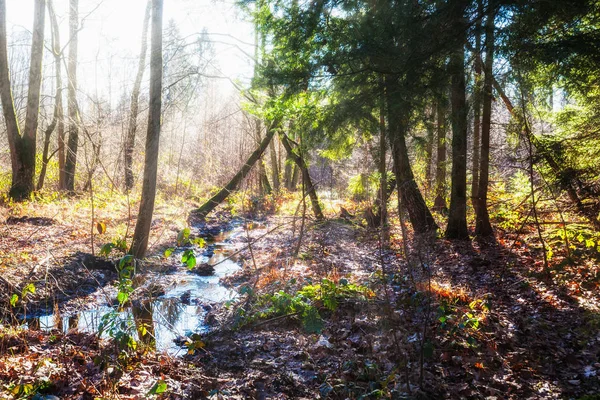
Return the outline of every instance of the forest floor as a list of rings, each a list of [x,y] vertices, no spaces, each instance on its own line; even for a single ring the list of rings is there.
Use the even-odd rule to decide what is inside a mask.
[[[357,220],[346,220],[334,217],[320,223],[284,215],[263,216],[260,227],[233,239],[245,248],[239,256],[244,268],[223,282],[241,293],[235,301],[213,306],[210,332],[191,338],[189,353],[181,358],[158,353],[142,345],[124,351],[117,343],[73,330],[62,332],[18,328],[18,313],[57,310],[66,313],[96,301],[98,293],[113,293],[118,273],[100,261],[90,268],[90,233],[96,229],[96,244],[111,239],[95,224],[80,225],[81,220],[91,221],[87,207],[82,218],[67,201],[59,207],[53,203],[22,209],[18,214],[0,206],[0,296],[3,313],[0,334],[0,398],[75,399],[115,398],[130,399],[154,396],[161,398],[302,398],[559,399],[600,400],[600,268],[597,260],[583,257],[572,263],[557,261],[546,271],[533,229],[515,233],[498,232],[496,243],[454,242],[441,239],[411,237],[406,243],[410,256],[405,256],[399,228],[392,231],[389,249],[381,250],[379,233],[367,229]],[[180,203],[158,208],[153,226],[150,264],[158,268],[165,263],[162,251],[175,243],[177,234],[187,223]],[[97,209],[96,220],[120,236],[131,218],[104,206]],[[213,228],[226,225],[231,216],[224,212],[210,222]]]

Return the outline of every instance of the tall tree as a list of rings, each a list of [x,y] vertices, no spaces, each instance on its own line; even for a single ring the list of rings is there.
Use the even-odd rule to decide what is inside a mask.
[[[79,117],[77,101],[77,69],[79,14],[78,8],[79,4],[79,0],[70,0],[69,5],[69,48],[67,68],[68,84],[68,115],[69,119],[68,136],[65,166],[65,186],[66,190],[73,191],[75,186],[75,176],[79,136]]]
[[[466,191],[467,151],[467,116],[465,70],[465,58],[464,47],[467,41],[467,26],[465,14],[468,3],[466,0],[460,0],[451,5],[452,18],[456,25],[457,45],[450,57],[449,67],[451,78],[452,152],[451,194],[448,223],[445,236],[451,239],[468,239],[469,235],[466,221],[467,199]]]
[[[147,249],[156,193],[156,183],[158,164],[159,143],[161,126],[162,84],[162,70],[163,66],[162,39],[163,0],[152,0],[152,14],[150,72],[150,101],[145,151],[144,175],[142,189],[141,200],[130,253],[139,260],[145,256]]]
[[[476,22],[475,29],[474,70],[475,74],[474,79],[473,102],[473,137],[472,160],[472,173],[471,196],[473,206],[476,210],[478,202],[477,200],[479,187],[480,149],[481,112],[482,81],[481,42],[481,20],[483,16],[483,0],[478,0],[478,16]]]
[[[22,200],[28,198],[34,189],[34,183],[36,148],[36,139],[38,124],[41,82],[42,78],[42,66],[45,17],[45,0],[36,0],[34,4],[34,21],[29,76],[29,89],[27,99],[26,115],[24,132],[21,133],[18,122],[16,110],[13,102],[8,62],[6,28],[6,0],[0,0],[0,95],[7,132],[11,159],[12,175],[12,182],[9,195],[13,200]]]
[[[137,126],[137,122],[139,111],[139,99],[141,84],[146,64],[147,42],[147,36],[151,10],[151,1],[148,1],[145,13],[142,32],[141,47],[137,72],[131,96],[129,119],[126,139],[124,145],[124,157],[125,189],[128,191],[132,189],[134,184],[134,179],[132,166]]]
[[[493,236],[493,231],[489,217],[487,206],[489,175],[490,143],[493,80],[494,36],[494,8],[491,1],[488,4],[487,15],[487,19],[485,27],[485,42],[486,56],[484,70],[485,75],[483,89],[483,109],[481,129],[481,152],[479,180],[476,211],[476,225],[475,234],[482,237]]]
[[[435,197],[434,204],[434,210],[441,212],[447,211],[446,198],[447,185],[446,180],[447,145],[446,130],[446,108],[445,106],[446,100],[444,96],[436,100],[437,127],[437,149],[436,172]]]
[[[50,18],[52,42],[52,53],[54,58],[55,70],[55,101],[52,121],[46,129],[45,133],[42,160],[42,166],[37,185],[36,190],[41,190],[44,184],[48,164],[52,155],[49,155],[49,149],[52,133],[56,129],[58,133],[58,146],[57,150],[58,154],[59,170],[59,188],[64,189],[65,182],[64,165],[64,115],[62,95],[62,69],[61,65],[62,57],[62,51],[60,47],[60,37],[58,24],[52,0],[48,0],[48,13]]]

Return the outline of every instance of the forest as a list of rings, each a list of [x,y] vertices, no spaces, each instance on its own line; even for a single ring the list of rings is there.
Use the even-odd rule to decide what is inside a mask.
[[[538,399],[600,400],[600,0],[35,0],[0,0],[0,399],[8,399]]]

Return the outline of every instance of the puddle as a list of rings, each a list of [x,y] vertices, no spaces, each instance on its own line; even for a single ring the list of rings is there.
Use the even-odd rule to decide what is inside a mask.
[[[242,246],[232,243],[232,239],[246,234],[240,222],[233,222],[228,230],[208,239],[206,248],[197,251],[197,262],[215,265],[215,273],[210,276],[201,276],[191,273],[183,266],[168,275],[173,283],[165,287],[165,294],[151,301],[134,301],[132,305],[118,312],[107,304],[72,315],[46,315],[28,319],[25,325],[30,329],[39,329],[47,331],[56,329],[65,332],[75,329],[81,332],[98,333],[103,320],[110,320],[121,326],[128,326],[131,332],[148,331],[148,335],[133,334],[139,339],[155,347],[157,351],[166,352],[172,355],[182,355],[186,353],[186,349],[176,344],[177,339],[196,333],[203,333],[209,329],[204,320],[211,309],[211,304],[224,302],[235,298],[238,293],[220,284],[220,279],[238,271],[242,268],[233,255]],[[262,228],[262,225],[254,223],[250,228]],[[102,337],[109,337],[108,333],[104,332]],[[178,255],[174,253],[173,258],[178,259]]]

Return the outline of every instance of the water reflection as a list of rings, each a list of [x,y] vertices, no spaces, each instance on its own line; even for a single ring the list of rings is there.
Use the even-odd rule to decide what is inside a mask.
[[[131,306],[119,311],[116,316],[119,320],[128,322],[128,326],[135,327],[136,339],[159,351],[164,351],[173,355],[184,354],[185,350],[175,344],[175,340],[181,337],[206,331],[208,327],[205,323],[206,311],[203,305],[227,301],[236,297],[236,292],[223,286],[219,282],[220,278],[233,274],[241,268],[235,259],[227,258],[238,249],[229,241],[232,236],[240,235],[243,231],[239,227],[215,237],[210,249],[205,256],[199,257],[198,262],[206,262],[215,266],[215,273],[211,276],[200,276],[193,274],[182,268],[175,272],[175,283],[165,289],[165,295],[153,300],[135,301]],[[112,306],[104,305],[91,310],[87,310],[71,315],[62,315],[58,313],[28,319],[25,325],[30,329],[57,330],[66,333],[71,330],[89,333],[98,333],[103,317],[115,310]],[[108,333],[104,332],[103,337],[107,337]]]

